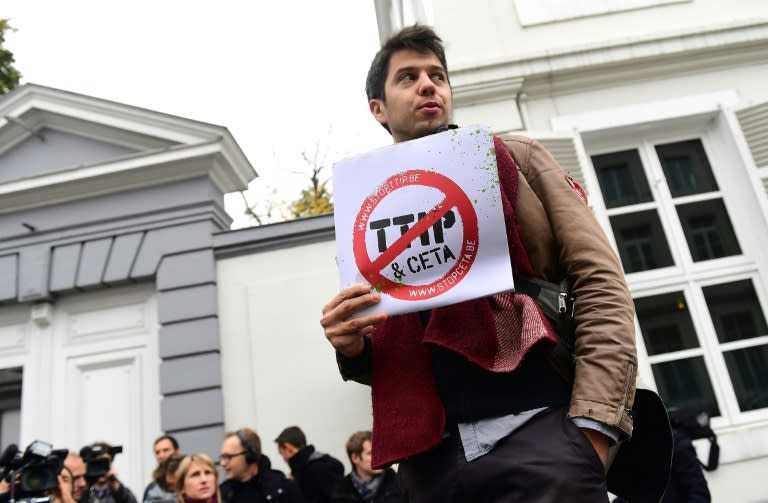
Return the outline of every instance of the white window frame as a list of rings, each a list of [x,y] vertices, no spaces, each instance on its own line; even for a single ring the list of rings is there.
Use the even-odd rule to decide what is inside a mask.
[[[723,116],[725,110],[735,105],[740,100],[734,91],[714,93],[553,118],[552,123],[554,131],[581,135],[587,159],[594,155],[638,148],[654,199],[648,208],[657,208],[674,263],[672,267],[627,274],[627,280],[634,297],[645,297],[676,291],[683,291],[701,347],[667,354],[648,356],[642,337],[638,337],[639,371],[641,382],[655,388],[651,364],[702,354],[721,413],[712,423],[716,429],[731,429],[768,421],[768,407],[753,411],[741,412],[725,362],[723,351],[768,343],[768,336],[721,344],[714,330],[702,290],[706,286],[748,279],[752,280],[763,315],[768,317],[768,293],[764,291],[768,280],[766,268],[760,264],[759,241],[752,243],[753,238],[738,221],[746,215],[728,203],[739,193],[734,181],[723,176],[722,167],[741,160],[737,151],[722,152],[733,140],[732,120]],[[711,198],[713,194],[672,199],[665,181],[663,172],[653,145],[700,138],[718,186],[717,197],[724,201],[742,253],[738,255],[693,263],[682,227],[673,221],[677,204]],[[626,210],[619,208],[606,209],[594,168],[588,160],[584,172],[591,205],[617,251],[608,216],[639,210],[644,205],[632,205]],[[656,187],[654,181],[660,179],[662,183]]]

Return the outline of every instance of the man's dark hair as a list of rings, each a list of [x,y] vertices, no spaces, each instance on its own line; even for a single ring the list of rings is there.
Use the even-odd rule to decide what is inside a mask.
[[[305,433],[297,426],[292,426],[284,429],[275,440],[278,446],[282,446],[286,444],[290,444],[299,449],[303,449],[307,445]]]
[[[371,441],[372,436],[372,432],[366,430],[364,431],[358,431],[350,436],[346,444],[346,450],[351,463],[353,467],[352,455],[355,454],[362,457],[363,447],[364,441]]]
[[[415,24],[415,25],[404,28],[390,37],[376,54],[370,66],[366,81],[366,92],[368,100],[379,99],[386,101],[385,94],[385,84],[387,77],[389,64],[393,54],[399,50],[411,49],[423,53],[433,52],[438,59],[446,72],[446,77],[448,71],[442,39],[436,35],[432,28],[424,25]]]
[[[164,434],[156,439],[153,444],[153,447],[157,445],[160,442],[164,440],[169,440],[175,450],[179,450],[179,444],[177,440],[173,436],[166,434]]]

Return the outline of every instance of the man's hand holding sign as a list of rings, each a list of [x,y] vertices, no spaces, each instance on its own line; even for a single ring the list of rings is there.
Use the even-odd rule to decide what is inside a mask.
[[[322,309],[323,316],[320,322],[325,329],[326,337],[335,349],[347,358],[353,358],[358,356],[362,353],[365,346],[364,337],[372,332],[374,325],[386,319],[387,315],[381,312],[364,316],[352,317],[356,312],[377,306],[381,296],[367,284],[356,284],[342,290],[327,304]]]

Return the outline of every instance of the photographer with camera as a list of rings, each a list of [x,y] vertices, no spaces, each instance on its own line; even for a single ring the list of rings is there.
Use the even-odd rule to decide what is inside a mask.
[[[120,482],[112,465],[115,455],[122,452],[122,446],[113,446],[104,442],[96,442],[81,449],[80,454],[86,463],[86,480],[89,486],[80,499],[80,503],[137,503],[136,497],[130,490]]]
[[[0,456],[0,467],[2,467],[0,490],[0,502],[23,503],[41,503],[50,502],[57,499],[70,503],[64,500],[67,490],[71,491],[65,483],[63,493],[61,488],[59,476],[63,469],[63,463],[68,451],[64,449],[54,449],[51,444],[40,441],[34,441],[22,453],[15,444],[9,445]]]

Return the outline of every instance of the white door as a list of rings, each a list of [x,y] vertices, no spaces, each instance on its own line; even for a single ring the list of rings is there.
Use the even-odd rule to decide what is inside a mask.
[[[52,443],[54,447],[78,451],[82,446],[97,441],[123,446],[124,452],[115,458],[115,467],[122,482],[140,498],[154,465],[151,447],[153,439],[160,433],[157,335],[158,331],[155,291],[153,285],[115,288],[65,296],[50,304],[2,309],[0,320],[9,319],[14,323],[0,321],[0,368],[23,367],[20,449],[37,439]],[[4,316],[6,311],[14,316]]]

